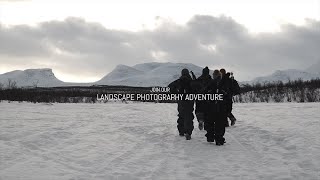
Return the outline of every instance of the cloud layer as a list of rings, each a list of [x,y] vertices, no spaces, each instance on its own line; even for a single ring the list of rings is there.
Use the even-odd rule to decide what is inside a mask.
[[[68,18],[63,21],[54,21],[44,22],[35,26],[22,25],[6,27],[0,24],[0,65],[2,69],[48,67],[66,76],[73,75],[81,79],[88,77],[101,77],[112,70],[118,64],[133,65],[139,63],[157,61],[193,63],[200,66],[208,66],[212,68],[223,67],[234,71],[239,80],[249,80],[254,77],[267,74],[279,69],[288,69],[292,68],[301,69],[306,68],[320,60],[319,50],[320,44],[320,22],[308,18],[304,26],[296,26],[291,24],[283,25],[280,32],[274,33],[268,33],[250,34],[246,28],[229,17],[222,16],[218,17],[196,15],[184,25],[178,25],[170,21],[163,21],[156,29],[136,32],[113,30],[103,26],[98,23],[88,22],[80,18]]]

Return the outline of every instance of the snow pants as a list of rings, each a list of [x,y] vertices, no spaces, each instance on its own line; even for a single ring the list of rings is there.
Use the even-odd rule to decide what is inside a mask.
[[[234,115],[232,113],[232,108],[233,104],[232,97],[230,98],[228,98],[226,104],[227,102],[226,106],[227,116],[229,119],[235,119]],[[226,120],[226,127],[230,126],[229,125],[228,120]]]
[[[179,101],[178,104],[178,118],[177,123],[178,123],[177,127],[179,132],[179,134],[185,134],[183,133],[189,134],[191,135],[194,128],[193,123],[194,116],[193,112],[194,108],[194,101]]]
[[[206,106],[208,106],[208,102],[202,101],[197,101],[196,104],[196,108],[195,112],[197,119],[198,123],[199,122],[201,121],[205,123],[207,121],[206,118],[208,118],[207,111],[208,107]],[[204,126],[204,130],[206,127],[207,126]]]
[[[226,106],[224,105],[218,105],[214,104],[209,106],[211,107],[209,108],[207,121],[205,123],[205,129],[207,132],[206,136],[208,141],[213,143],[214,139],[216,142],[224,142],[225,140],[224,136],[225,132],[225,126],[227,119],[227,113]]]

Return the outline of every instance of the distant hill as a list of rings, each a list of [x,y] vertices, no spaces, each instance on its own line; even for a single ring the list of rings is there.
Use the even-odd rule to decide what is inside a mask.
[[[278,70],[276,71],[272,74],[267,76],[259,77],[256,78],[251,81],[243,82],[241,83],[246,83],[253,84],[257,83],[276,82],[281,81],[285,83],[286,82],[300,79],[304,81],[313,79],[320,78],[320,74],[317,74],[294,69],[291,69],[287,70]]]
[[[145,63],[136,65],[131,67],[123,65],[119,65],[111,72],[100,80],[95,83],[101,85],[116,85],[139,86],[146,87],[151,86],[167,86],[171,82],[180,77],[181,69],[186,68],[193,71],[197,77],[201,75],[203,68],[193,64],[183,63],[159,63],[153,62],[151,63]]]
[[[318,74],[319,76],[320,72],[320,59],[319,61],[308,68],[307,67],[306,71],[311,73]]]
[[[8,83],[8,79],[15,81],[18,87],[31,87],[35,86],[40,87],[72,86],[80,86],[103,85],[114,85],[135,86],[139,87],[162,86],[167,86],[171,82],[180,77],[181,69],[186,68],[193,71],[197,77],[201,75],[203,68],[193,64],[183,63],[161,63],[153,62],[151,63],[144,63],[135,65],[131,67],[124,65],[119,65],[112,71],[105,76],[100,80],[96,82],[88,83],[72,83],[64,82],[56,78],[52,70],[47,68],[43,69],[28,69],[23,71],[19,70],[8,72],[9,73],[0,74],[0,82],[6,87]]]
[[[46,87],[61,86],[65,85],[65,83],[56,78],[53,72],[52,73],[52,69],[45,68],[43,69],[29,69],[22,71],[21,70],[17,70],[6,73],[0,75],[0,83],[1,83],[5,86],[7,86],[9,80],[16,82],[16,85],[19,87],[31,86]]]
[[[35,86],[42,87],[71,86],[80,86],[103,85],[118,85],[142,87],[159,86],[166,86],[171,82],[180,77],[181,69],[186,68],[193,71],[197,77],[201,76],[203,67],[198,66],[190,63],[173,63],[169,62],[165,63],[152,62],[150,63],[146,63],[138,64],[133,66],[119,65],[99,81],[90,83],[74,83],[64,82],[55,77],[55,76],[51,69],[47,68],[41,69],[28,69],[23,71],[17,70],[2,74],[0,74],[0,83],[6,87],[9,79],[16,82],[18,87],[31,87]],[[251,81],[240,82],[240,84],[244,84],[249,83],[249,84],[281,81],[286,82],[299,79],[306,80],[320,78],[320,61],[304,71],[292,69],[286,70],[278,70],[270,75],[256,78]],[[210,73],[212,76],[212,71]]]

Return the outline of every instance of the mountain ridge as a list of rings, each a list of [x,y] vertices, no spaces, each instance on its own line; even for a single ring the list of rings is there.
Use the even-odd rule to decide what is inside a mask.
[[[181,70],[184,68],[192,69],[196,75],[200,75],[202,71],[202,68],[193,64],[189,63],[169,63],[171,62],[163,63],[152,62],[148,63],[137,64],[133,66],[121,66],[121,68],[117,67],[107,75],[100,80],[94,83],[100,85],[116,85],[139,86],[147,87],[151,86],[167,86],[171,82],[180,77]],[[121,78],[110,78],[115,74],[122,74]],[[134,72],[130,73],[127,72]]]
[[[180,77],[181,69],[186,68],[193,71],[198,78],[201,74],[203,68],[191,63],[177,63],[167,62],[163,63],[157,62],[151,62],[149,63],[142,63],[131,66],[120,64],[118,65],[109,73],[96,82],[88,83],[71,83],[62,81],[55,77],[52,69],[48,68],[16,70],[0,74],[0,81],[4,86],[8,84],[8,78],[16,82],[18,87],[44,87],[67,86],[80,86],[103,85],[114,85],[137,86],[145,87],[156,86],[166,86],[171,82]],[[312,73],[317,71],[318,66],[314,65],[304,71],[295,69],[278,70],[271,74],[266,76],[258,77],[250,81],[239,82],[242,84],[250,83],[249,84],[281,81],[286,82],[299,79],[306,80],[320,78],[320,73]],[[306,71],[312,67],[312,71]],[[318,64],[320,65],[320,60]],[[211,70],[210,74],[212,74]]]
[[[300,80],[306,81],[308,80],[320,78],[320,74],[316,74],[295,69],[289,69],[285,70],[277,70],[273,73],[269,75],[260,77],[257,77],[250,81],[241,82],[244,83],[254,84],[259,83],[276,82],[281,81],[285,83],[285,82],[297,80],[302,79]]]
[[[48,68],[42,68],[38,69],[32,69],[20,70],[16,70],[2,74],[0,76],[0,83],[5,84],[9,83],[8,81],[16,82],[17,87],[21,87],[36,86],[42,87],[59,86],[64,85],[65,82],[62,81],[55,77],[54,73],[53,73],[52,69]]]

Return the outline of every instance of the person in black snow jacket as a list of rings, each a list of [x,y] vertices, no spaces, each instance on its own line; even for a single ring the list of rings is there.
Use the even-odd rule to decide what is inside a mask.
[[[203,101],[196,101],[196,105],[195,112],[198,122],[198,126],[201,131],[204,127],[205,118],[208,117],[205,115],[206,111],[207,102]],[[208,86],[212,79],[209,73],[209,69],[210,68],[206,67],[202,70],[202,75],[198,77],[196,81],[197,83],[197,87],[196,92],[198,93],[202,93],[203,89]]]
[[[194,101],[184,100],[180,100],[182,101],[178,101],[178,115],[177,126],[179,133],[180,136],[185,136],[187,141],[191,139],[192,132],[194,128],[193,124],[194,114],[193,116],[194,105]],[[170,92],[182,94],[188,94],[193,93],[192,82],[193,81],[189,73],[189,69],[183,69],[181,72],[181,77],[178,79],[169,84],[168,87],[170,88]]]
[[[235,124],[236,120],[236,119],[232,113],[232,108],[233,102],[232,98],[234,94],[233,93],[234,89],[233,88],[233,79],[230,78],[230,73],[226,73],[226,70],[224,69],[220,69],[220,72],[222,77],[221,81],[224,82],[220,85],[223,85],[225,90],[227,94],[226,98],[227,106],[227,115],[231,122],[232,127]],[[226,127],[229,127],[229,123],[228,120],[224,123],[226,123]]]
[[[208,93],[214,93],[223,94],[223,100],[210,101],[207,107],[208,108],[207,110],[208,118],[206,118],[205,126],[207,126],[205,128],[207,132],[206,136],[208,142],[212,142],[216,141],[216,145],[220,146],[224,144],[225,142],[224,133],[225,135],[225,123],[227,120],[227,101],[226,99],[227,95],[225,87],[226,87],[222,78],[221,78],[219,70],[215,70],[213,74],[213,80],[211,81],[206,89],[207,94]]]
[[[231,83],[231,89],[232,97],[236,95],[239,95],[241,93],[241,89],[239,85],[237,80],[235,80],[235,79],[232,72],[231,73],[227,73],[227,75],[230,79]],[[231,126],[235,125],[236,119],[233,114],[232,111],[233,102],[232,100],[228,103],[230,103],[228,108],[229,112],[228,111],[228,116],[231,121]]]

